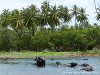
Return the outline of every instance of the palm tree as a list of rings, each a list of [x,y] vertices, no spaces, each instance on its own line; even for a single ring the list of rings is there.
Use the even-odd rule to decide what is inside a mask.
[[[79,8],[75,5],[73,5],[72,10],[72,17],[75,16],[75,24],[76,24],[78,13],[79,15]]]
[[[7,10],[4,10],[2,14],[0,16],[0,22],[3,27],[8,27],[6,26],[10,25],[10,12],[7,8]]]
[[[97,14],[97,12],[96,1],[94,0],[94,6]]]
[[[23,21],[23,18],[21,10],[16,9],[12,11],[11,10],[10,23],[12,28],[17,32],[22,34]]]
[[[69,9],[65,6],[61,5],[58,7],[59,15],[62,22],[63,20],[63,23],[69,23],[71,19],[71,14],[69,13]]]
[[[44,1],[41,6],[40,18],[41,20],[40,19],[40,24],[43,26],[48,24],[48,17],[50,13],[50,9],[51,11],[50,5],[48,1]]]
[[[33,5],[29,6],[29,7],[25,9],[23,8],[22,12],[23,16],[24,22],[25,27],[29,29],[31,35],[34,35],[35,33],[36,27],[38,24],[39,10],[40,9],[37,9],[35,5]]]
[[[79,14],[77,16],[77,21],[81,23],[82,24],[86,22],[87,22],[88,18],[86,17],[89,15],[84,13],[86,12],[84,8],[81,7],[79,10]]]
[[[58,8],[59,16],[62,21],[63,21],[65,13],[64,8],[63,4],[62,6],[61,4]]]
[[[50,11],[49,20],[48,22],[52,30],[54,30],[55,26],[60,25],[60,19],[58,10],[55,4],[54,6],[52,6]]]
[[[13,27],[20,28],[22,26],[23,20],[22,14],[20,10],[16,9],[12,11],[11,14],[10,18],[11,26]]]
[[[100,20],[100,5],[97,9],[96,5],[96,1],[94,0],[94,4],[97,15],[96,18],[99,22]]]
[[[96,19],[99,21],[100,21],[100,5],[97,9],[96,7],[97,11]]]
[[[65,13],[64,18],[64,22],[68,22],[67,23],[71,21],[71,14],[69,13],[69,9],[66,7],[64,7],[64,13],[65,11],[64,15]]]

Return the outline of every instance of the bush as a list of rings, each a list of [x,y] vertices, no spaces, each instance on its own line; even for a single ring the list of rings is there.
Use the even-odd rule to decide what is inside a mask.
[[[91,55],[98,54],[100,55],[100,49],[99,49],[95,47],[91,50],[88,50],[85,52]]]
[[[46,49],[41,52],[43,53],[47,53],[51,51],[47,49]]]

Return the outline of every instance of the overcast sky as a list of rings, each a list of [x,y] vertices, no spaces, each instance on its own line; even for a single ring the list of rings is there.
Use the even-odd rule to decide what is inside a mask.
[[[73,5],[77,5],[78,7],[82,7],[86,9],[86,14],[89,14],[89,17],[88,17],[91,24],[96,22],[96,23],[100,24],[100,23],[96,21],[95,16],[96,16],[94,6],[94,0],[48,0],[46,1],[50,1],[51,6],[52,5],[56,4],[57,5],[63,5],[69,7],[67,8],[72,8]],[[6,9],[12,10],[15,9],[22,9],[22,7],[27,8],[25,7],[32,5],[30,4],[34,4],[38,6],[36,7],[40,7],[42,2],[46,0],[1,0],[0,1],[0,12],[1,14],[3,10]],[[99,4],[100,6],[100,0],[96,0],[97,7]]]

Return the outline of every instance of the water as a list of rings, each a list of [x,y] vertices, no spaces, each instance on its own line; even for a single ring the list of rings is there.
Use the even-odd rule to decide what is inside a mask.
[[[42,68],[38,68],[33,64],[36,62],[32,60],[34,59],[0,59],[0,75],[100,75],[100,57],[72,57],[71,59],[73,60],[66,60],[68,59],[62,60],[64,59],[60,60],[62,59],[56,60],[52,60],[46,59],[46,67]],[[82,67],[78,66],[74,67],[76,68],[64,67],[60,67],[49,65],[58,61],[63,64],[67,64],[73,62],[75,62],[79,64],[79,65],[85,63],[87,63],[93,67],[94,71],[90,72],[88,72],[80,70]],[[88,60],[82,60],[85,58],[90,59]]]

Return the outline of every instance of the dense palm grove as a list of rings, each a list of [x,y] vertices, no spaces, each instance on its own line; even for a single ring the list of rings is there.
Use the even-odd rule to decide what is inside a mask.
[[[67,8],[67,6],[59,5],[61,6],[56,6],[56,3],[54,6],[50,5],[48,1],[44,1],[39,9],[38,7],[37,9],[36,5],[30,5],[30,6],[26,8],[22,8],[21,10],[15,9],[11,11],[7,10],[4,10],[2,14],[1,12],[0,19],[0,51],[20,51],[24,50],[31,51],[42,51],[46,49],[46,50],[57,51],[61,51],[80,50],[90,50],[96,47],[97,48],[99,48],[100,44],[100,26],[96,23],[95,23],[91,25],[88,18],[89,15],[84,12],[86,12],[84,8],[80,7],[78,7],[75,5],[70,9]],[[96,9],[97,11],[96,15],[97,14],[96,18],[99,22],[100,20],[100,7],[99,7]],[[73,25],[68,25],[72,22],[72,18],[74,18],[75,22],[75,24]]]

